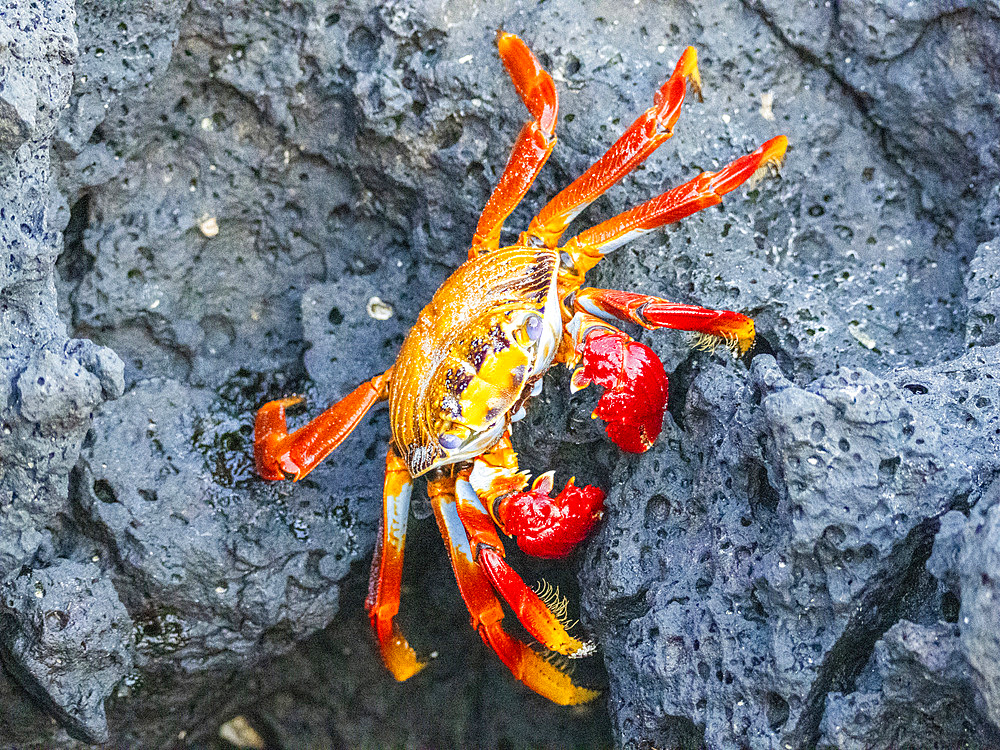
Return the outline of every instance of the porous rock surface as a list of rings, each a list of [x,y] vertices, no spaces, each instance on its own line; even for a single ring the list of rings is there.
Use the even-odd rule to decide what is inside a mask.
[[[242,714],[266,748],[379,746],[793,748],[1000,748],[1000,380],[1000,158],[997,2],[833,2],[605,3],[594,0],[488,3],[178,0],[10,0],[0,8],[0,748],[221,747],[219,724]],[[697,46],[706,101],[688,100],[672,141],[582,217],[593,224],[702,170],[713,170],[779,132],[792,143],[781,176],[729,195],[724,204],[623,248],[592,273],[591,283],[754,315],[761,344],[748,363],[695,351],[677,333],[643,333],[671,373],[671,405],[660,440],[646,455],[622,456],[588,417],[595,394],[568,395],[566,373],[555,373],[514,438],[527,467],[601,485],[608,493],[605,523],[567,567],[510,556],[529,581],[542,576],[569,591],[604,658],[579,665],[578,680],[606,686],[604,698],[582,711],[555,708],[518,685],[473,634],[419,490],[407,553],[403,624],[433,665],[399,685],[379,665],[362,607],[378,512],[388,414],[377,406],[340,449],[301,483],[262,483],[249,460],[252,411],[268,398],[300,392],[311,412],[388,366],[420,307],[464,256],[477,218],[525,115],[493,49],[497,27],[521,34],[553,74],[560,94],[559,145],[509,227],[511,240],[546,199],[591,163],[650,101],[686,44]]]

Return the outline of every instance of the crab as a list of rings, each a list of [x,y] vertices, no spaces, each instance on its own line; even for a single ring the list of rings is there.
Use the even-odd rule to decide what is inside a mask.
[[[545,558],[564,558],[588,535],[602,516],[604,493],[595,486],[576,486],[572,478],[553,498],[554,472],[543,473],[528,487],[529,476],[520,471],[509,433],[553,364],[572,368],[570,387],[575,391],[593,383],[604,389],[593,415],[605,422],[609,438],[627,452],[644,452],[661,432],[669,384],[662,364],[653,351],[614,326],[620,320],[648,329],[669,328],[697,333],[701,345],[722,343],[737,355],[746,355],[755,338],[754,320],[740,313],[674,303],[651,295],[583,287],[585,274],[606,254],[635,237],[719,203],[723,195],[779,165],[788,142],[780,135],[714,173],[708,172],[560,243],[569,223],[591,203],[640,164],[673,133],[688,88],[701,94],[696,50],[688,46],[654,102],[588,170],[546,204],[512,246],[500,247],[501,228],[554,150],[558,100],[553,80],[522,40],[510,33],[498,32],[499,54],[530,117],[519,133],[505,169],[478,222],[467,260],[441,285],[404,340],[394,366],[361,385],[298,430],[288,433],[285,411],[303,400],[298,395],[267,402],[256,414],[254,446],[256,469],[266,480],[301,479],[342,442],[376,402],[388,399],[392,439],[387,452],[382,514],[365,606],[385,664],[398,681],[407,679],[426,666],[398,626],[404,547],[413,480],[426,475],[428,496],[473,626],[517,679],[549,700],[567,705],[591,701],[599,692],[575,682],[566,659],[591,654],[595,645],[568,632],[567,601],[550,587],[530,588],[506,561],[501,534],[513,538],[524,553]],[[526,643],[503,628],[506,605],[537,644]]]

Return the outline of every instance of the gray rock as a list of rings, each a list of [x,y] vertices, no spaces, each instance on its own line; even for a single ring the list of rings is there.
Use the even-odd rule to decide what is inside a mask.
[[[959,627],[962,646],[972,668],[975,681],[986,707],[985,713],[994,724],[1000,726],[1000,611],[997,605],[1000,558],[997,536],[1000,532],[1000,483],[995,482],[990,490],[985,493],[970,517],[963,542],[958,568],[961,579],[961,608],[959,616]]]
[[[107,543],[116,565],[113,575],[138,626],[137,653],[141,664],[148,666],[167,654],[181,667],[190,671],[236,665],[285,651],[299,638],[325,626],[337,610],[339,582],[355,557],[366,549],[369,530],[363,529],[364,543],[355,540],[359,515],[367,526],[373,522],[371,510],[359,510],[350,495],[337,500],[314,481],[292,489],[253,481],[245,428],[212,406],[212,394],[169,381],[147,381],[133,389],[95,420],[89,448],[85,451],[79,499],[96,535]]]
[[[132,623],[112,584],[96,564],[63,561],[45,569],[8,576],[0,588],[0,619],[3,623],[0,652],[6,665],[29,692],[51,708],[52,712],[74,737],[92,743],[107,742],[109,735],[104,703],[116,686],[132,669],[133,634]]]
[[[966,334],[966,342],[968,346],[990,346],[1000,343],[1000,323],[997,318],[1000,311],[1000,237],[979,245],[970,265],[966,283],[969,307]]]
[[[863,688],[849,695],[830,693],[821,726],[824,735],[816,747],[825,750],[859,750],[872,747],[899,747],[922,748],[947,747],[959,743],[967,747],[993,747],[1000,743],[1000,732],[978,712],[971,701],[968,669],[955,626],[942,623],[932,626],[923,626],[901,619],[876,644],[870,663],[859,682],[865,683]]]
[[[75,17],[73,3],[66,0],[48,0],[36,3],[24,3],[11,0],[3,4],[0,20],[0,79],[4,83],[0,90],[0,148],[6,155],[15,152],[30,141],[43,141],[52,133],[72,83],[71,68],[77,57],[77,40],[73,28]]]
[[[879,2],[867,1],[842,5],[810,3],[808,10],[770,0],[754,0],[753,7],[808,61],[822,65],[842,82],[862,115],[884,134],[888,150],[901,154],[903,168],[918,180],[924,209],[957,220],[966,211],[976,211],[975,191],[990,189],[1000,164],[992,133],[997,116],[996,83],[987,81],[993,57],[992,48],[1000,30],[1000,15],[995,2],[970,0],[942,3]]]
[[[76,4],[76,33],[79,39],[79,53],[67,115],[61,119],[57,139],[75,152],[99,150],[102,144],[88,144],[95,129],[104,121],[109,106],[120,95],[143,89],[162,75],[169,62],[178,35],[177,28],[187,3],[180,0],[157,0],[153,2],[132,0],[111,5],[98,1],[82,0]],[[72,171],[68,176],[85,184],[102,184],[88,179],[85,164],[82,169]]]
[[[876,639],[901,617],[942,616],[943,598],[930,599],[939,609],[928,616],[926,603],[936,586],[923,571],[940,515],[967,502],[971,485],[997,471],[997,412],[988,407],[998,396],[995,349],[976,350],[946,367],[896,373],[897,386],[863,371],[842,371],[801,389],[781,377],[769,356],[754,359],[753,385],[713,365],[693,380],[683,412],[684,431],[673,428],[647,458],[623,461],[617,469],[606,522],[589,550],[582,574],[585,622],[596,628],[605,651],[613,699],[621,702],[616,727],[623,747],[704,741],[710,747],[736,747],[742,738],[752,747],[808,746],[819,739],[828,694],[841,693],[860,676]],[[973,692],[958,686],[951,696],[975,716]],[[890,695],[849,696],[890,712]],[[962,722],[939,730],[935,742],[949,743]],[[891,732],[880,746],[893,747]]]
[[[0,74],[5,96],[17,101],[18,143],[9,143],[0,152],[0,334],[0,506],[4,520],[4,533],[0,537],[0,571],[4,574],[34,560],[40,562],[52,557],[57,540],[53,536],[67,507],[68,476],[75,463],[93,410],[105,399],[120,393],[114,378],[116,355],[89,342],[69,342],[64,325],[57,317],[52,272],[62,239],[49,223],[48,208],[52,187],[48,141],[69,94],[76,51],[72,5],[60,2],[8,4],[3,15]]]
[[[560,0],[543,3],[272,3],[85,0],[73,8],[57,1],[7,4],[0,39],[0,575],[19,582],[86,565],[119,599],[135,633],[134,666],[106,704],[109,743],[125,747],[208,746],[221,720],[244,713],[276,747],[369,745],[797,747],[859,743],[994,746],[996,634],[988,486],[997,467],[996,239],[1000,231],[995,63],[1000,8],[994,0],[941,3],[726,2],[659,6]],[[522,35],[553,74],[560,94],[559,146],[503,236],[513,240],[547,198],[593,162],[653,96],[686,44],[698,45],[706,101],[688,101],[671,142],[579,219],[581,229],[786,132],[792,144],[780,178],[728,195],[724,204],[622,249],[592,273],[591,282],[754,315],[762,353],[750,368],[690,352],[682,335],[643,333],[671,371],[671,412],[659,444],[643,456],[623,458],[588,418],[596,394],[566,395],[566,373],[555,374],[514,437],[526,466],[600,484],[608,491],[607,522],[581,558],[582,617],[604,648],[611,717],[543,708],[505,673],[472,632],[418,489],[402,613],[417,645],[440,656],[419,678],[397,686],[376,662],[361,605],[380,498],[388,415],[378,406],[329,459],[299,484],[259,482],[249,460],[251,413],[267,398],[301,392],[309,416],[392,363],[397,343],[438,284],[463,260],[479,213],[526,115],[497,59],[493,37],[500,26]],[[66,710],[71,693],[33,676],[50,655],[10,654],[0,678],[0,746],[70,748],[104,730],[95,712],[114,681],[85,658],[73,676],[90,718]],[[572,575],[513,556],[524,575],[573,586]],[[82,610],[74,631],[100,639],[108,609]]]

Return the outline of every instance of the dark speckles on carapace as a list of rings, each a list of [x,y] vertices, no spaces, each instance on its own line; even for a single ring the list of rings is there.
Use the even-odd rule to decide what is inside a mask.
[[[462,415],[460,400],[456,395],[449,393],[444,395],[441,402],[442,408],[442,412],[454,420],[458,420]]]
[[[480,370],[489,352],[489,347],[486,341],[477,337],[472,340],[469,344],[467,359],[476,370]]]
[[[491,328],[489,332],[491,348],[495,352],[506,350],[511,344],[510,340],[507,335],[499,324],[495,324]]]
[[[449,395],[459,397],[475,376],[470,373],[452,368],[447,371],[445,383]]]

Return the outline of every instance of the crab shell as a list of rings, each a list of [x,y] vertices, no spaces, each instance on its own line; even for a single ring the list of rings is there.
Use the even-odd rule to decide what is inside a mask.
[[[389,408],[393,445],[415,478],[440,466],[471,460],[495,444],[554,359],[562,333],[562,318],[556,282],[560,256],[554,249],[513,245],[467,260],[441,287],[421,313],[400,349],[389,388]]]
[[[554,359],[562,336],[562,315],[557,286],[558,252],[550,248],[515,245],[477,256],[467,261],[442,285],[422,312],[402,345],[388,389],[393,446],[406,463],[413,478],[439,467],[476,458],[499,440]]]

